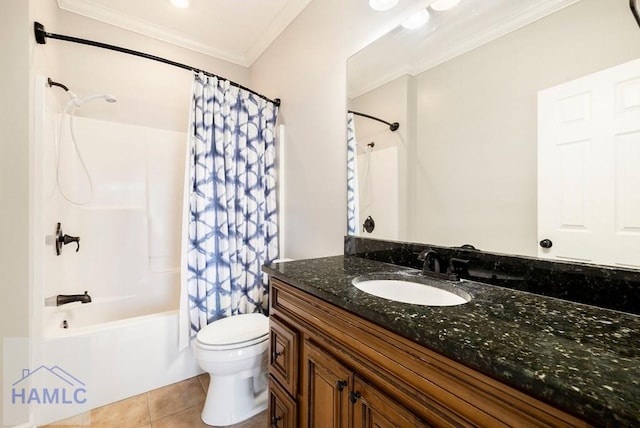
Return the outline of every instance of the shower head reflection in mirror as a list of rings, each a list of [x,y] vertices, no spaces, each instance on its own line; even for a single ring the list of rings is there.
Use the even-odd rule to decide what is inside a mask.
[[[87,103],[97,100],[103,100],[109,103],[115,103],[118,99],[110,94],[93,94],[80,99],[76,94],[63,85],[52,81],[49,78],[48,82],[49,86],[58,86],[65,90],[70,99],[66,104],[60,117],[59,125],[56,134],[55,142],[56,146],[56,182],[58,190],[64,199],[70,203],[76,205],[84,205],[91,201],[93,197],[93,183],[89,172],[78,146],[75,128],[75,110]],[[63,168],[61,160],[64,121],[67,114],[69,117],[69,131],[71,144],[88,184],[89,190],[89,194],[86,198],[81,200],[75,199],[68,194],[61,183],[61,172]]]

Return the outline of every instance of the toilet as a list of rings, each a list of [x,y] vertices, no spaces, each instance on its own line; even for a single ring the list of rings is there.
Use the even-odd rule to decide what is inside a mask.
[[[227,426],[246,420],[266,409],[267,405],[267,355],[268,351],[269,319],[264,314],[255,313],[232,316],[215,321],[200,330],[196,336],[195,354],[199,367],[210,374],[210,381],[201,418],[205,424],[217,426]]]

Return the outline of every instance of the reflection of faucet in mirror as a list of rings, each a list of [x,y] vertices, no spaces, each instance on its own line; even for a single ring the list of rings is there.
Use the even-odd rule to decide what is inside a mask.
[[[423,251],[418,255],[418,259],[424,262],[422,270],[423,274],[426,274],[430,272],[436,273],[440,273],[440,258],[439,253],[432,249],[428,249]]]
[[[397,158],[390,162],[401,167],[394,170],[387,168],[387,180],[396,180],[401,197],[398,216],[404,223],[395,230],[384,229],[385,220],[376,213],[376,238],[451,246],[461,242],[472,242],[485,251],[534,257],[552,257],[556,249],[566,252],[559,239],[540,231],[539,216],[557,217],[557,214],[540,212],[539,198],[546,195],[539,181],[549,181],[556,173],[544,163],[539,164],[538,93],[635,60],[640,57],[638,25],[629,10],[629,0],[519,1],[498,0],[494,2],[461,2],[454,13],[434,13],[428,26],[412,31],[397,28],[349,58],[347,66],[348,108],[384,117],[391,112],[402,125],[400,132],[406,136]],[[583,183],[577,180],[555,184],[556,189],[576,188],[572,195],[584,195],[584,201],[613,200],[611,185],[595,187],[587,184],[604,182],[593,179]],[[640,151],[633,149],[620,157],[625,162],[609,166],[614,177],[629,177],[624,188],[639,188],[640,179],[625,175],[619,165],[640,164]],[[587,107],[576,96],[557,108],[566,115],[568,127]],[[603,263],[601,254],[626,253],[593,245],[593,257],[569,255],[582,262]],[[588,150],[575,144],[564,144],[567,161],[577,165],[579,157]],[[551,254],[540,254],[538,242],[545,237],[554,241]],[[565,228],[575,236],[588,234],[575,233],[576,215],[566,219]],[[640,268],[640,253],[635,252],[635,259],[624,262],[625,266]],[[624,108],[625,112],[640,111],[640,106],[632,102]],[[630,199],[623,204],[629,214],[637,209]],[[599,212],[585,212],[582,218],[602,218]],[[624,145],[632,144],[622,136],[614,140]],[[621,83],[618,88],[631,90],[631,84]],[[599,169],[585,164],[582,170]],[[584,206],[577,201],[569,206]],[[627,101],[634,97],[622,94]]]
[[[457,259],[453,258],[449,260],[448,266],[445,272],[442,272],[442,267],[444,263],[440,254],[436,251],[430,248],[421,252],[418,256],[418,260],[423,261],[422,275],[453,281],[458,281],[459,277],[458,273],[464,273],[466,270],[466,264],[468,260]]]

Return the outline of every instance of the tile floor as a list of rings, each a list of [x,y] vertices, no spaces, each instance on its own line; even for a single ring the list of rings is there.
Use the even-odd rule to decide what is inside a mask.
[[[201,421],[200,416],[204,402],[209,380],[208,374],[203,374],[196,377],[95,409],[89,412],[48,425],[44,428],[84,427],[99,428],[176,428],[210,427]],[[267,426],[267,416],[266,411],[246,421],[230,427],[234,428],[262,428]]]

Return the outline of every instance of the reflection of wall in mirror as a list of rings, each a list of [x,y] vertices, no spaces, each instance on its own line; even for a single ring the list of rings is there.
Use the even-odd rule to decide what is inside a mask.
[[[375,222],[375,228],[371,233],[365,232],[361,226],[359,236],[374,238],[393,236],[398,236],[399,231],[398,188],[398,150],[396,146],[361,153],[357,156],[358,168],[359,200],[359,207],[360,221],[364,222],[370,215]]]
[[[371,215],[377,224],[373,233],[360,232],[359,236],[399,239],[406,236],[406,212],[408,188],[407,161],[409,150],[407,146],[407,136],[411,131],[409,112],[413,91],[410,90],[411,80],[410,76],[405,76],[369,92],[349,100],[349,109],[375,116],[389,122],[398,122],[400,125],[398,130],[392,132],[387,125],[361,116],[355,116],[355,131],[358,144],[358,176],[361,222]],[[373,149],[367,145],[374,143]]]
[[[537,252],[537,186],[536,163],[537,129],[536,100],[538,91],[640,57],[639,30],[629,11],[628,1],[583,0],[558,12],[415,76],[416,94],[416,148],[408,157],[416,162],[399,170],[416,175],[409,182],[417,183],[413,189],[408,189],[404,200],[407,204],[406,236],[387,238],[454,246],[470,243],[483,250],[534,256]]]

